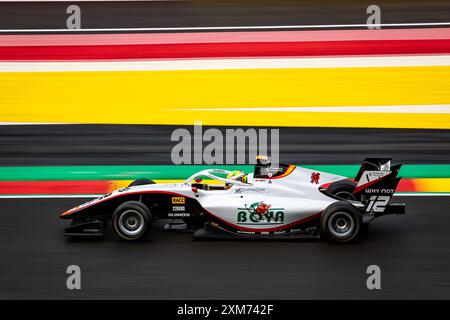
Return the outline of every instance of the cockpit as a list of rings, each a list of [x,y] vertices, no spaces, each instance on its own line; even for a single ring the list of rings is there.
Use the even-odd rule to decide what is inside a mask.
[[[257,156],[254,168],[254,172],[247,173],[239,170],[230,171],[222,169],[208,169],[197,172],[183,182],[188,185],[194,188],[205,190],[227,190],[236,185],[239,186],[249,186],[254,184],[254,178],[265,179],[275,178],[284,174],[289,167],[289,165],[279,164],[275,166],[271,163],[270,158],[265,156]],[[206,177],[206,181],[202,180]]]
[[[196,173],[184,181],[184,184],[187,184],[194,188],[205,190],[227,190],[235,185],[242,186],[247,186],[253,184],[253,173],[246,174],[245,172],[241,171],[230,171],[222,169],[207,169]],[[206,177],[207,181],[202,180]]]

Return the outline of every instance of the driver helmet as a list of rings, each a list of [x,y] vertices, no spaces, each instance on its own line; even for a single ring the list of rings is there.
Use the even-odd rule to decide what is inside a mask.
[[[239,181],[245,183],[247,183],[247,175],[242,171],[236,170],[229,173],[226,178],[230,180],[234,180]]]

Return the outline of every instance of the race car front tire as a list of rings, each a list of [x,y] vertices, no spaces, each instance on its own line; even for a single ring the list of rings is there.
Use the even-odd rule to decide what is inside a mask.
[[[321,217],[320,226],[323,234],[324,234],[331,240],[338,243],[347,243],[353,241],[359,234],[361,230],[362,220],[361,215],[357,208],[348,203],[342,201],[331,204],[324,212]]]
[[[122,240],[133,241],[144,239],[151,229],[153,220],[150,211],[145,205],[138,201],[127,201],[118,206],[112,217],[112,224],[115,235]]]

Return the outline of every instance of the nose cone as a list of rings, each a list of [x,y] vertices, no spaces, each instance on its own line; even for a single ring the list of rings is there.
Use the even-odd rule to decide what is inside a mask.
[[[66,211],[61,214],[60,213],[60,218],[63,219],[69,219],[71,214],[77,211],[78,207],[73,207],[75,208],[72,208]]]

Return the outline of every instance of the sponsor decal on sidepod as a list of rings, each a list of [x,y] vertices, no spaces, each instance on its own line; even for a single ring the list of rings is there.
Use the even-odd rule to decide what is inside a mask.
[[[260,202],[256,202],[248,206],[246,204],[245,208],[238,208],[237,217],[237,224],[243,225],[256,224],[271,225],[284,223],[284,208],[271,208],[271,206],[262,201]]]

